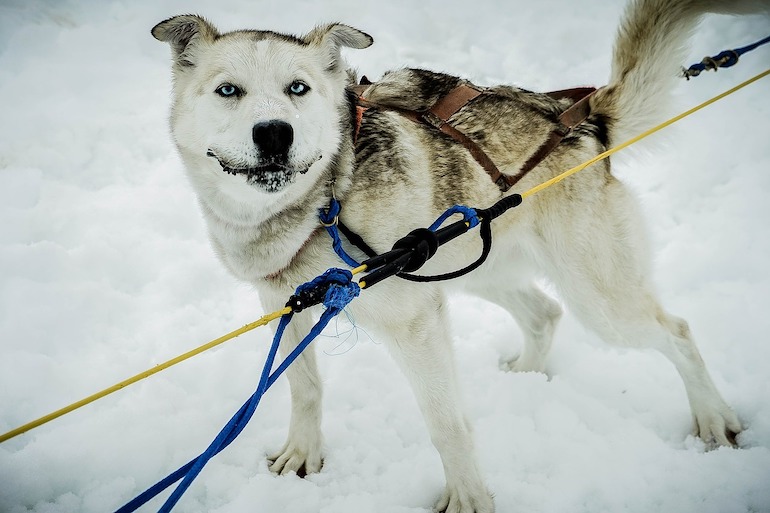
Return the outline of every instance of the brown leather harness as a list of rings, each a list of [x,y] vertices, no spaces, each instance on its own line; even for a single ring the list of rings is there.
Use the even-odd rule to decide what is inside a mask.
[[[555,99],[571,99],[575,102],[558,116],[558,124],[541,145],[522,166],[515,175],[504,175],[481,147],[466,135],[456,128],[450,119],[466,105],[481,95],[495,93],[467,82],[462,82],[442,97],[431,107],[424,111],[411,111],[371,102],[362,96],[371,83],[364,77],[359,85],[350,88],[357,95],[356,116],[356,124],[354,130],[354,140],[357,138],[365,111],[370,108],[381,108],[396,111],[415,122],[429,125],[447,135],[465,147],[503,192],[507,191],[549,155],[572,130],[586,120],[590,114],[590,98],[597,90],[592,87],[583,87],[550,92],[545,94]]]

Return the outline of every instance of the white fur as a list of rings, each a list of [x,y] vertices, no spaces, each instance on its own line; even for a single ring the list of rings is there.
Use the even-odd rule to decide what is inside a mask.
[[[273,35],[230,34],[220,38],[212,26],[198,17],[184,16],[160,23],[152,33],[172,45],[176,55],[172,131],[203,210],[215,250],[231,273],[256,285],[267,310],[280,309],[295,286],[340,263],[325,235],[317,236],[317,209],[328,202],[332,182],[343,203],[345,222],[382,250],[399,237],[437,216],[431,144],[416,125],[394,113],[386,116],[392,128],[387,135],[397,141],[398,155],[410,162],[409,168],[389,179],[388,186],[372,191],[365,180],[385,179],[393,169],[354,170],[346,106],[347,73],[339,55],[341,46],[364,48],[372,41],[367,35],[344,25],[324,25],[297,42]],[[562,308],[535,285],[535,278],[543,273],[555,283],[567,305],[583,323],[613,345],[657,349],[673,363],[683,380],[694,418],[694,432],[715,445],[730,445],[729,434],[741,432],[741,424],[717,391],[694,344],[686,322],[665,312],[658,302],[650,282],[648,249],[635,200],[603,163],[526,201],[515,213],[494,221],[494,250],[486,264],[469,278],[453,283],[508,310],[524,330],[523,351],[516,360],[500,362],[505,370],[542,372]],[[447,484],[436,508],[453,513],[489,513],[495,509],[474,454],[474,440],[462,410],[445,307],[444,286],[390,279],[368,290],[348,307],[361,324],[377,326],[392,335],[389,348],[413,388],[433,442],[442,458]],[[593,99],[594,112],[607,116],[610,139],[616,140],[657,120],[657,107],[667,98],[680,62],[678,53],[663,49],[682,46],[700,17],[715,1],[632,0],[617,37],[610,85]],[[321,470],[321,382],[314,353],[309,349],[287,372],[293,401],[287,443],[272,457],[271,470],[283,474],[304,469],[311,473]],[[243,176],[230,176],[208,152],[256,165],[260,156],[251,139],[254,124],[272,120],[288,122],[296,135],[288,157],[292,168],[300,169],[279,190],[269,193],[247,184]],[[588,139],[570,149],[557,151],[520,183],[522,191],[602,150],[598,142]],[[427,274],[453,269],[476,257],[477,241],[470,236],[453,242],[452,257],[441,251],[423,270]],[[500,193],[481,168],[464,182],[463,199],[473,206],[491,205]],[[281,350],[286,355],[310,329],[310,315],[297,315],[286,333]],[[213,93],[221,83],[237,84],[247,92],[236,103]],[[313,93],[297,98],[286,93],[286,86],[298,78],[310,84]],[[509,148],[491,158],[522,163],[527,157]],[[646,23],[658,13],[661,23]],[[466,166],[479,168],[469,157]]]

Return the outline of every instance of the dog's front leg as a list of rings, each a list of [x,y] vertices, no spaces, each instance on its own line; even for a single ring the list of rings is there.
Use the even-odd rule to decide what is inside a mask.
[[[400,309],[404,315],[387,328],[395,334],[390,350],[411,384],[427,425],[433,443],[440,455],[446,475],[446,490],[436,506],[437,511],[451,513],[489,513],[494,511],[493,501],[483,482],[475,454],[471,431],[462,411],[452,347],[448,329],[449,321],[445,312],[443,295],[435,291],[429,292],[424,289],[400,295]]]
[[[322,464],[322,448],[323,440],[321,430],[322,408],[322,385],[317,366],[315,350],[312,344],[284,371],[290,384],[291,404],[291,413],[288,437],[281,450],[268,457],[270,471],[280,474],[295,472],[301,477],[308,473],[320,472]],[[280,347],[280,354],[285,358],[311,330],[313,324],[312,315],[309,311],[295,315],[283,334]],[[266,298],[265,294],[261,294],[264,304],[274,304]]]

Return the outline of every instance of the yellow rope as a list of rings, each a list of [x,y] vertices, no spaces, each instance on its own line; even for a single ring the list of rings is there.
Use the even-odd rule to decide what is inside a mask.
[[[40,426],[95,401],[177,364],[226,342],[256,328],[263,326],[280,317],[291,312],[290,306],[283,309],[266,315],[255,321],[214,340],[134,376],[74,403],[26,424],[0,436],[1,443]],[[353,275],[366,271],[367,266],[361,265],[351,271]]]
[[[570,169],[555,177],[523,193],[521,198],[525,199],[557,183],[574,174],[599,161],[604,159],[617,152],[659,131],[717,101],[770,74],[770,68],[748,80],[690,109],[685,112],[670,119],[656,126],[621,144],[606,151],[583,163]]]
[[[283,315],[291,312],[290,306],[272,313],[199,347],[116,384],[110,387],[22,426],[0,436],[1,443],[42,425],[128,386],[221,344],[256,328],[267,324]]]
[[[290,306],[284,309],[268,314],[253,322],[199,347],[114,385],[108,388],[6,433],[0,436],[1,443],[42,425],[148,377],[254,329],[266,325],[271,321],[291,312]],[[704,102],[693,108],[660,124],[625,142],[604,152],[589,160],[523,193],[521,198],[527,198],[555,184],[597,162],[676,122],[709,105],[770,74],[770,68],[752,78],[713,98]],[[367,270],[367,265],[362,265],[350,271],[355,275]],[[365,280],[359,282],[362,289],[366,287]]]

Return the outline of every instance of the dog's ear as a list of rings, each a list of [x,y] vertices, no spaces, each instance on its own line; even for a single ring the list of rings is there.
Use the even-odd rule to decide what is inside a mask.
[[[168,19],[156,25],[151,32],[154,37],[160,41],[169,43],[177,63],[182,66],[194,66],[194,49],[200,42],[213,42],[219,35],[217,29],[205,19],[196,15],[180,15]]]
[[[317,27],[307,34],[304,39],[306,43],[312,46],[317,46],[326,49],[329,54],[331,67],[336,67],[340,60],[340,50],[342,46],[357,49],[363,49],[369,47],[373,42],[373,38],[364,32],[344,24],[336,23],[326,25]]]

